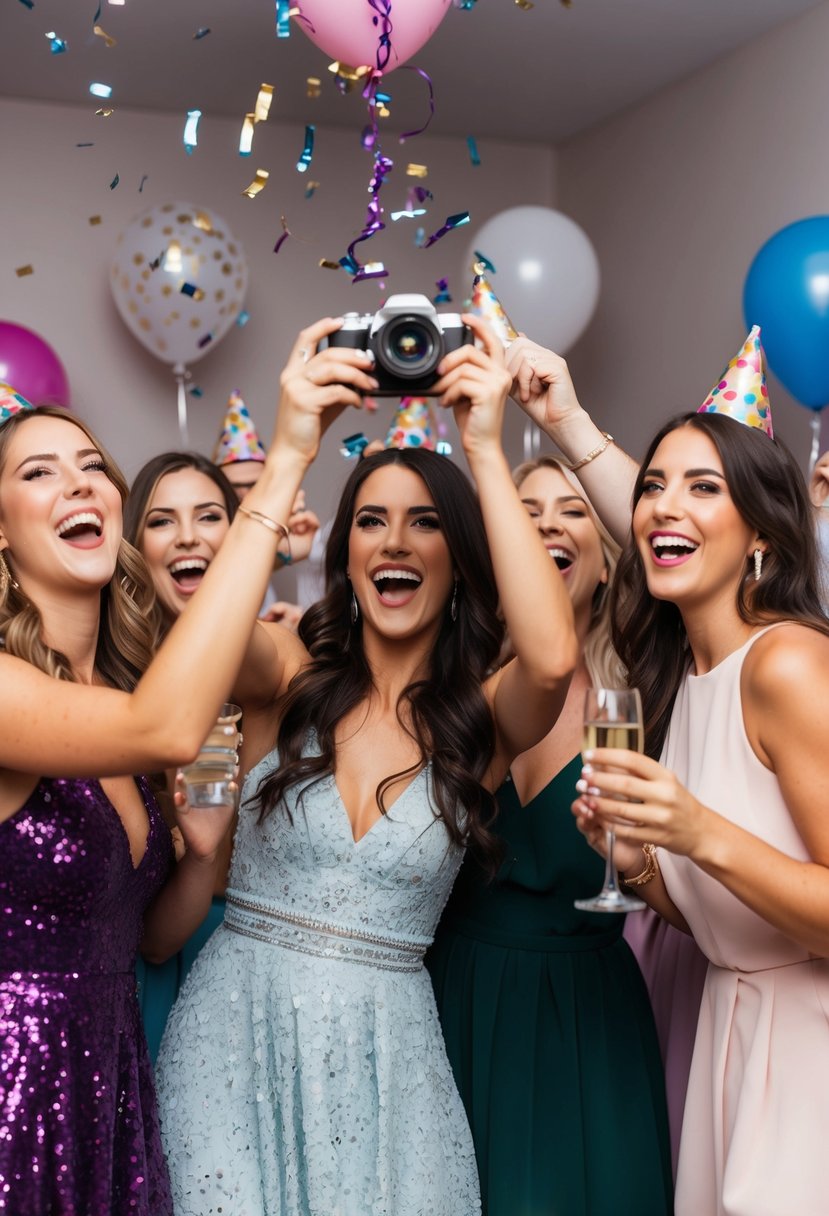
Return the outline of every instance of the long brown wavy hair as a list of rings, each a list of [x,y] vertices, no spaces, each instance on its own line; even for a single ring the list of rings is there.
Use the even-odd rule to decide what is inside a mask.
[[[736,608],[742,621],[757,627],[779,621],[800,622],[829,635],[829,625],[820,600],[814,521],[804,479],[790,451],[779,439],[771,440],[765,433],[722,415],[687,413],[670,420],[651,441],[637,477],[633,495],[634,509],[641,496],[645,474],[662,439],[679,427],[690,427],[705,434],[718,450],[730,495],[740,515],[767,543],[760,581],[753,580],[753,563],[748,562],[737,592]],[[611,595],[614,644],[629,672],[629,684],[640,689],[643,704],[646,754],[659,758],[677,692],[690,662],[690,647],[681,614],[673,602],[655,599],[648,590],[644,567],[632,536],[621,555]]]
[[[397,708],[398,721],[417,743],[421,759],[404,773],[392,773],[379,784],[375,795],[381,813],[385,813],[384,795],[392,785],[430,760],[437,812],[454,842],[468,844],[490,870],[497,862],[500,847],[489,828],[496,813],[495,799],[481,786],[495,748],[495,727],[481,684],[497,657],[504,630],[497,613],[497,593],[484,525],[474,490],[462,472],[446,458],[420,449],[388,449],[358,463],[346,484],[332,527],[325,558],[326,595],[303,615],[298,631],[311,660],[293,680],[285,697],[277,740],[281,764],[277,771],[262,781],[258,793],[263,817],[284,802],[287,789],[302,783],[301,795],[336,767],[335,731],[339,720],[371,694],[372,674],[363,649],[362,622],[352,625],[350,618],[351,587],[346,574],[349,538],[358,490],[375,469],[394,464],[411,470],[421,478],[433,498],[457,577],[457,619],[453,621],[447,604],[426,677],[412,682],[401,694]],[[302,755],[310,733],[314,732],[320,755]]]
[[[161,478],[171,473],[186,469],[193,469],[211,479],[221,493],[228,517],[228,523],[232,522],[239,505],[239,500],[232,485],[221,469],[200,453],[171,451],[152,458],[139,471],[134,478],[124,509],[124,538],[143,554],[143,532],[150,503]],[[154,649],[160,645],[173,623],[169,613],[156,596],[148,617]]]
[[[113,579],[101,591],[100,623],[95,661],[96,673],[107,685],[128,691],[132,690],[152,657],[152,638],[147,619],[154,597],[144,560],[133,546],[121,539]],[[3,554],[12,578],[0,600],[0,640],[5,651],[23,659],[55,678],[74,682],[76,678],[65,655],[44,643],[41,615],[36,605],[15,582],[13,553],[6,549]],[[127,496],[127,484],[123,475],[90,429],[73,414],[56,407],[41,407],[36,410],[19,412],[0,425],[0,479],[3,473],[11,437],[33,417],[49,416],[70,422],[85,434],[104,460],[107,477],[117,489],[123,503]]]

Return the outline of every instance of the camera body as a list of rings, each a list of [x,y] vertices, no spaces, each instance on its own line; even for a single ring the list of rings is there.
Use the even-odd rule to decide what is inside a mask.
[[[328,346],[371,351],[375,359],[374,375],[380,384],[374,395],[383,396],[427,396],[438,379],[436,368],[446,353],[473,342],[474,335],[457,314],[439,314],[427,297],[419,294],[392,295],[376,314],[346,313],[342,327],[328,338]]]

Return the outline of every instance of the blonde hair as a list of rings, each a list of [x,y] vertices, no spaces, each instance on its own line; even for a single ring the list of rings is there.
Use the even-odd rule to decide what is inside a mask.
[[[584,502],[598,534],[607,572],[607,583],[597,586],[593,599],[589,626],[584,646],[584,662],[594,687],[623,687],[627,681],[626,671],[611,641],[610,589],[621,552],[621,548],[599,518],[577,479],[569,469],[553,456],[544,455],[515,467],[512,474],[517,489],[531,473],[539,469],[548,468],[560,473]]]
[[[152,657],[152,637],[148,622],[155,597],[143,558],[136,549],[122,538],[112,581],[101,590],[101,611],[95,664],[96,672],[107,685],[128,691],[132,690]],[[16,583],[13,554],[7,549],[2,554],[11,576],[0,595],[0,644],[7,653],[20,657],[54,678],[75,682],[76,678],[65,655],[44,643],[41,615],[36,605]],[[0,426],[0,480],[3,474],[11,437],[33,417],[49,416],[69,421],[85,434],[104,459],[107,477],[117,489],[123,503],[127,496],[127,483],[117,466],[89,428],[75,416],[57,407],[42,407],[34,411],[17,413]]]

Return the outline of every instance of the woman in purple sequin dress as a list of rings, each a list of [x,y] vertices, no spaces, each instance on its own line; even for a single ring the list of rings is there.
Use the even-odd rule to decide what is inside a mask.
[[[172,871],[171,839],[145,781],[130,774],[178,766],[194,759],[240,666],[274,558],[278,536],[255,517],[286,518],[299,482],[291,461],[270,459],[249,504],[255,515],[237,519],[199,597],[148,667],[150,586],[140,555],[122,539],[122,505],[127,486],[89,431],[63,410],[33,410],[19,397],[0,388],[0,906],[3,910],[0,952],[0,1212],[5,1216],[172,1216],[169,1182],[160,1144],[154,1088],[137,1002],[134,968],[139,942],[150,961],[160,961],[177,950],[207,913],[214,880],[218,845],[231,819],[231,807],[205,815],[180,808],[185,852]],[[215,620],[225,621],[220,648],[215,641]],[[293,413],[284,393],[281,408],[288,425]]]

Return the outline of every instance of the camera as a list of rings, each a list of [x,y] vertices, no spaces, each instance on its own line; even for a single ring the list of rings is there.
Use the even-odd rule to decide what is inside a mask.
[[[328,346],[371,351],[375,359],[374,375],[380,384],[375,394],[381,396],[405,396],[428,395],[438,378],[436,369],[445,354],[473,341],[473,332],[462,322],[459,314],[439,314],[426,296],[415,294],[392,295],[376,314],[346,313],[342,327],[328,338]]]

